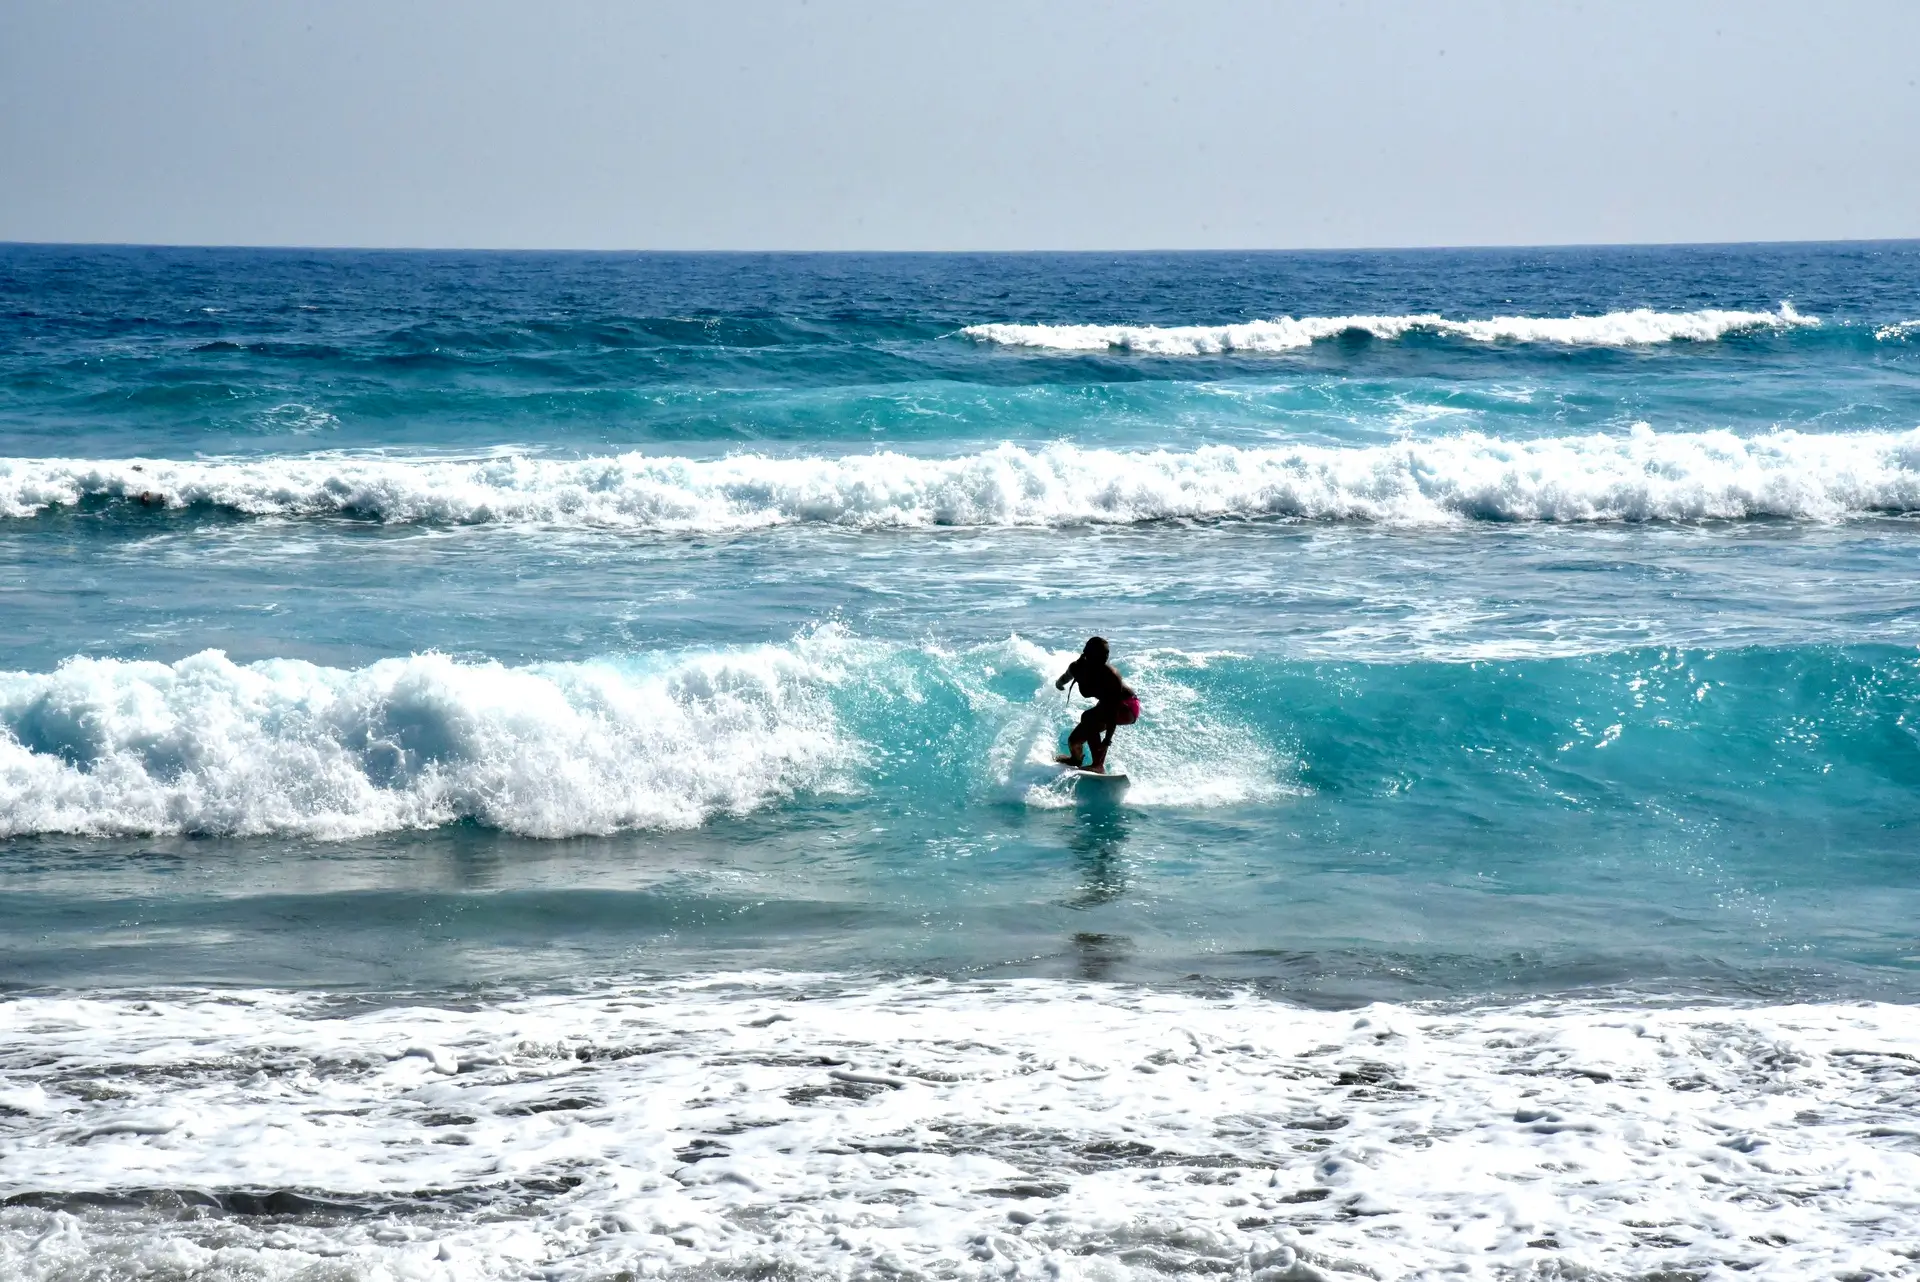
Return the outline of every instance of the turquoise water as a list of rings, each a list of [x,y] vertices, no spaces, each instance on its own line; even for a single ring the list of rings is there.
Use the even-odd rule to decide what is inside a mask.
[[[1920,244],[1346,254],[989,256],[493,255],[0,247],[0,1278],[473,1282],[765,1279],[1357,1282],[1362,1278],[1913,1278],[1920,969],[1914,868],[1920,725]],[[1145,714],[1115,740],[1125,798],[1084,796],[1049,763],[1077,710],[1051,683],[1089,633],[1105,635]]]
[[[15,983],[460,983],[737,966],[1257,981],[1306,1000],[1543,994],[1593,988],[1796,996],[1911,995],[1917,972],[1911,920],[1920,455],[1920,250],[1896,245],[1340,255],[857,257],[448,255],[10,248],[0,251],[0,572],[9,625],[0,641],[0,945]],[[1070,719],[1049,678],[1097,630],[1143,693],[1148,715],[1115,745],[1135,784],[1119,808],[1077,804],[1041,765]]]

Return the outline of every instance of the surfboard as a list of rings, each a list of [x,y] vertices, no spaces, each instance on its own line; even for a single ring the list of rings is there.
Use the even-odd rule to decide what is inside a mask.
[[[1076,798],[1107,800],[1117,800],[1124,795],[1130,785],[1129,777],[1124,773],[1118,772],[1098,773],[1078,767],[1068,766],[1061,769],[1060,779],[1072,788]]]

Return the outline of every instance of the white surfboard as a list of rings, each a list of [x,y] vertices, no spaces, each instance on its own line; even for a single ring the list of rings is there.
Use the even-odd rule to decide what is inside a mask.
[[[1123,772],[1112,772],[1098,773],[1078,767],[1066,766],[1061,769],[1060,780],[1072,788],[1076,798],[1091,800],[1117,800],[1124,795],[1130,785],[1129,777]]]

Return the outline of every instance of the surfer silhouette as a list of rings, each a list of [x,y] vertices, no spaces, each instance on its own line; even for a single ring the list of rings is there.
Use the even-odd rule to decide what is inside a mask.
[[[1056,689],[1065,689],[1069,683],[1077,684],[1083,696],[1094,699],[1096,704],[1084,713],[1069,737],[1067,754],[1055,758],[1062,764],[1079,766],[1081,745],[1089,749],[1090,763],[1086,768],[1095,773],[1104,773],[1106,756],[1117,726],[1135,724],[1141,713],[1139,699],[1108,661],[1109,647],[1105,639],[1096,636],[1088,639],[1081,654],[1056,681]]]

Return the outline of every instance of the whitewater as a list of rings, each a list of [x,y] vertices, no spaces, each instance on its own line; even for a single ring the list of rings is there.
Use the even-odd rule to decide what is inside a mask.
[[[1004,345],[1068,351],[1120,350],[1159,356],[1205,355],[1232,352],[1282,352],[1351,333],[1391,342],[1414,332],[1484,343],[1533,343],[1572,346],[1623,347],[1676,342],[1712,342],[1741,332],[1820,326],[1820,318],[1800,314],[1788,301],[1773,312],[1716,309],[1671,313],[1642,308],[1593,316],[1549,317],[1501,316],[1479,319],[1449,319],[1437,314],[1281,317],[1232,325],[1139,326],[993,323],[968,326],[961,332],[977,340]]]
[[[889,452],[831,458],[736,455],[714,460],[643,455],[558,461],[519,454],[476,460],[320,457],[206,461],[0,459],[0,516],[18,519],[92,500],[292,518],[335,516],[399,523],[560,525],[671,532],[724,532],[806,522],[882,530],[953,526],[1049,526],[1186,519],[1283,518],[1446,524],[1462,521],[1670,521],[1767,518],[1820,520],[1920,510],[1920,429],[1830,436],[1783,429],[1747,437],[1730,432],[1659,432],[1640,422],[1624,434],[1509,440],[1469,432],[1384,446],[1203,447],[1189,452],[1109,450],[1059,442],[1035,449],[1009,444],[958,458],[922,458]]]
[[[955,654],[869,642],[835,626],[807,631],[783,645],[512,668],[431,653],[346,671],[282,659],[241,665],[212,650],[169,664],[73,658],[49,673],[0,673],[0,789],[8,802],[0,833],[291,835],[332,840],[469,821],[523,836],[553,838],[642,829],[694,828],[718,815],[743,815],[805,794],[819,799],[862,789],[861,763],[889,753],[886,711],[909,716],[931,683],[968,703],[967,717],[991,743],[974,784],[1020,804],[1064,805],[1040,731],[1043,684],[1073,658],[1015,637]],[[1205,709],[1179,675],[1206,662],[1177,652],[1150,656],[1136,680],[1163,710],[1128,752],[1139,777],[1130,804],[1243,804],[1283,789],[1280,767],[1254,737]]]
[[[0,247],[0,1279],[151,1278],[175,1282],[657,1278],[1478,1279],[1920,1277],[1912,1086],[1920,1042],[1911,812],[1920,781],[1920,247],[1861,245],[1174,255],[543,255]],[[1104,636],[1143,713],[1112,744],[1127,790],[1084,788],[1053,761],[1087,702],[1055,682],[1089,635]]]
[[[484,1013],[402,1002],[366,1011],[270,992],[156,993],[138,1001],[28,998],[6,1008],[14,1036],[36,1031],[53,1074],[17,1054],[0,1059],[0,1100],[47,1125],[10,1153],[11,1179],[66,1194],[16,1200],[0,1213],[0,1264],[15,1278],[52,1279],[100,1270],[299,1278],[316,1270],[425,1279],[687,1275],[711,1268],[832,1275],[874,1268],[966,1278],[1224,1274],[1281,1282],[1449,1274],[1480,1278],[1655,1272],[1693,1265],[1781,1280],[1848,1271],[1903,1277],[1913,1268],[1903,1224],[1920,1154],[1911,1121],[1920,1024],[1900,1006],[1624,1009],[1599,1002],[1464,1013],[1378,1005],[1347,1012],[1304,1012],[1245,995],[1208,997],[1039,982],[981,985],[737,974],[601,989],[575,997],[505,997]],[[102,1078],[116,1085],[64,1108],[44,1087]],[[228,1053],[210,1064],[196,1048],[211,1041]]]

